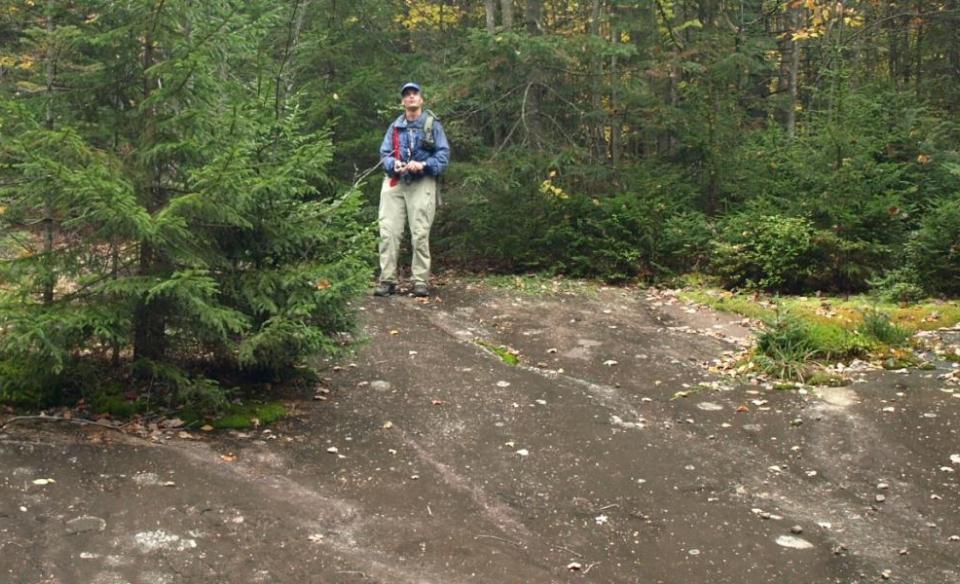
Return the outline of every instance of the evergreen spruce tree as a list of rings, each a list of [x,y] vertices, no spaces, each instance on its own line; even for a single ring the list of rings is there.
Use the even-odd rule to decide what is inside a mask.
[[[169,388],[171,397],[200,396],[213,406],[223,398],[207,378],[214,370],[280,371],[315,353],[335,350],[337,335],[354,324],[349,303],[368,282],[372,231],[361,219],[357,194],[351,191],[329,199],[315,194],[333,153],[328,135],[303,133],[295,93],[284,87],[272,41],[286,15],[275,3],[222,0],[208,2],[132,0],[124,3],[90,1],[23,12],[16,40],[37,64],[21,72],[18,92],[9,83],[3,95],[0,159],[4,259],[0,295],[0,398],[41,398],[43,391],[66,388],[79,370],[133,372],[138,384]]]

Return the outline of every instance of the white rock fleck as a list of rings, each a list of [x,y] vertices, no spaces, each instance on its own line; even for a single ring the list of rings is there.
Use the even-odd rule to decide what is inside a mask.
[[[782,535],[775,540],[777,544],[783,547],[800,550],[811,549],[814,547],[812,543],[800,537],[789,535]]]
[[[196,548],[197,544],[195,540],[186,538],[182,538],[178,535],[169,533],[162,530],[136,533],[134,537],[137,547],[144,553],[148,553],[159,550],[172,551],[178,551],[180,552]]]

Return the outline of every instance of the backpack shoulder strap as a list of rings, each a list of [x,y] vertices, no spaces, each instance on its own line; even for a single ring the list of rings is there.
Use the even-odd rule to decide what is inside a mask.
[[[437,117],[431,110],[427,109],[425,111],[425,118],[423,127],[424,139],[424,143],[430,148],[435,148],[435,141],[433,127]]]

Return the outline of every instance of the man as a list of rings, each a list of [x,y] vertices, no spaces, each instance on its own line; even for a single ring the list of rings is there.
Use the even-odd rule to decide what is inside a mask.
[[[449,145],[441,124],[430,111],[424,109],[421,88],[417,83],[409,82],[402,86],[401,95],[404,113],[389,126],[380,149],[380,155],[386,175],[381,189],[379,211],[380,240],[379,249],[381,274],[374,296],[386,297],[395,293],[397,284],[397,263],[401,238],[407,222],[411,231],[413,295],[417,297],[429,297],[430,262],[429,236],[436,208],[437,179],[447,167],[449,160]]]

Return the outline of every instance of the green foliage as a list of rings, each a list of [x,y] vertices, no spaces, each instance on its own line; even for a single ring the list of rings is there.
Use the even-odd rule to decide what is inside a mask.
[[[911,336],[910,332],[894,324],[891,320],[889,315],[879,310],[874,309],[863,312],[863,321],[858,330],[862,334],[879,342],[889,346],[895,347],[904,345]]]
[[[757,339],[757,350],[754,361],[762,371],[778,378],[804,382],[815,370],[815,360],[831,361],[865,355],[873,346],[856,334],[836,324],[808,320],[778,310],[773,318],[765,321],[763,329]]]
[[[0,403],[4,403],[31,408],[39,408],[54,404],[61,400],[63,391],[59,383],[59,376],[52,373],[45,366],[44,361],[33,359],[6,359],[0,361]]]
[[[815,346],[807,328],[798,320],[778,311],[774,319],[766,322],[763,330],[757,340],[757,353],[753,359],[761,371],[781,379],[803,381],[808,376],[811,364],[816,354]]]
[[[817,250],[814,240],[815,228],[805,219],[766,215],[739,214],[725,219],[718,239],[714,241],[713,269],[728,287],[757,287],[770,290],[795,291],[801,288],[817,269],[816,254]]]
[[[932,294],[950,295],[955,296],[960,294],[960,197],[940,202],[923,217],[920,227],[912,236],[907,246],[907,254],[912,268],[925,289]]]
[[[832,361],[864,356],[875,348],[875,344],[840,324],[812,321],[807,324],[807,329],[816,357]]]
[[[276,61],[272,37],[286,38],[287,7],[268,2],[154,3],[139,0],[101,5],[93,18],[78,4],[49,13],[50,25],[19,45],[38,65],[22,77],[65,87],[59,92],[0,93],[0,226],[4,234],[0,271],[0,354],[4,400],[41,401],[97,391],[71,381],[92,366],[106,379],[129,379],[133,391],[150,391],[151,399],[216,412],[227,406],[227,393],[217,379],[247,373],[282,372],[318,352],[333,353],[340,349],[340,335],[355,326],[354,300],[367,284],[374,236],[358,190],[332,184],[326,172],[334,153],[327,130],[308,131],[282,60]],[[119,411],[124,403],[104,394],[102,407]],[[60,43],[55,57],[43,47],[49,42]]]
[[[517,164],[514,168],[515,178],[507,184],[498,183],[487,166],[470,169],[459,197],[441,217],[438,231],[441,245],[460,260],[508,272],[537,270],[574,277],[598,278],[611,282],[620,282],[639,277],[651,278],[693,268],[708,256],[710,229],[705,215],[688,209],[689,200],[679,195],[690,188],[681,176],[647,174],[638,170],[635,176],[637,190],[603,197],[589,197],[575,190],[586,179],[577,176],[561,177],[554,173],[541,173],[540,168],[550,168],[546,162],[517,152]],[[526,185],[538,184],[536,191]]]
[[[907,304],[919,302],[928,295],[920,283],[920,276],[914,268],[909,266],[901,266],[888,271],[882,276],[869,281],[871,288],[871,292],[882,300],[895,303]]]

